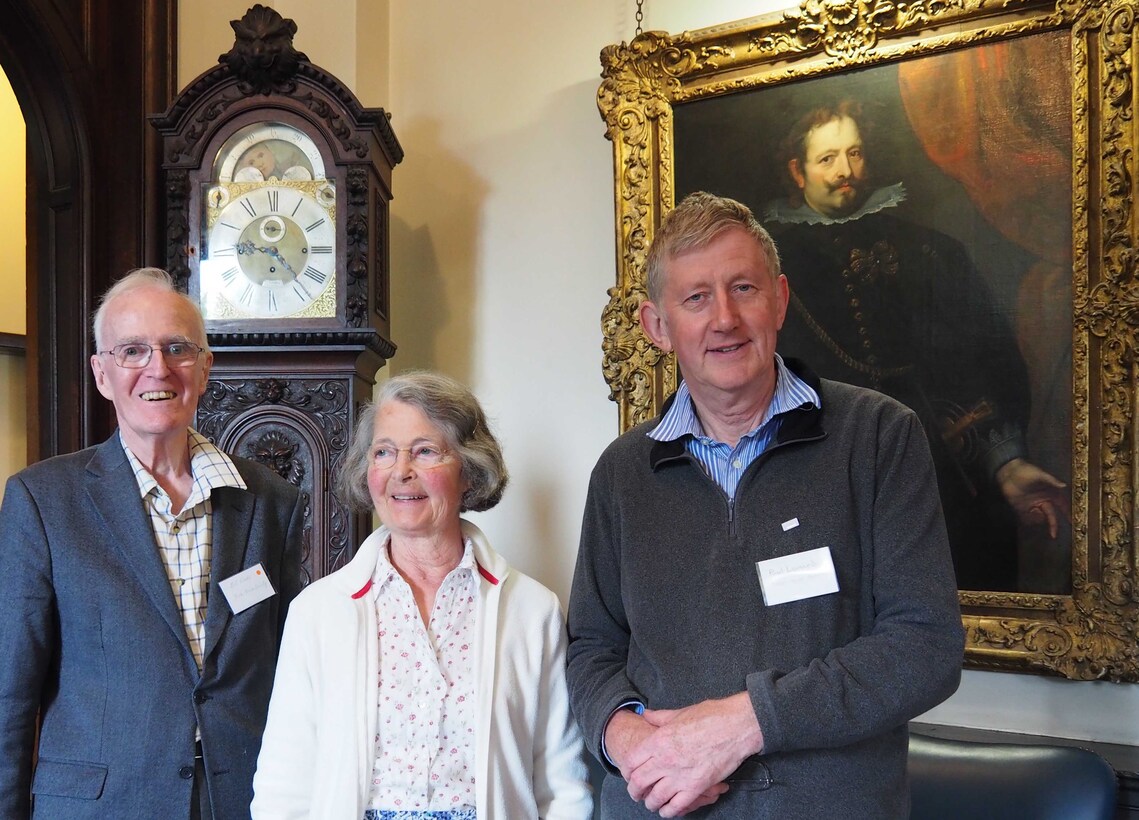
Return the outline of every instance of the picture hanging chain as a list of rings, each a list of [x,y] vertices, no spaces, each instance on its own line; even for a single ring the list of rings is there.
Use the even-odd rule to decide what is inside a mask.
[[[643,10],[644,0],[636,0],[636,10],[635,17],[636,23],[635,36],[640,36],[643,32],[642,24],[643,22]]]

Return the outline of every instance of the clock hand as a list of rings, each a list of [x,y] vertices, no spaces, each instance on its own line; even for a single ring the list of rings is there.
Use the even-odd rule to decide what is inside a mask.
[[[268,247],[258,246],[249,240],[244,240],[235,245],[236,252],[240,255],[251,255],[256,252],[264,253],[279,262],[293,277],[298,276],[296,272],[287,261],[275,246]]]
[[[295,278],[297,275],[296,271],[292,268],[284,257],[280,253],[276,247],[272,246],[273,247],[265,248],[260,247],[257,249],[266,253],[275,259]]]

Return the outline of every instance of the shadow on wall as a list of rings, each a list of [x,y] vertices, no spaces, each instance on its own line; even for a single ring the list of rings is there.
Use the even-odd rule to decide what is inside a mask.
[[[503,446],[508,465],[517,465],[518,469],[512,472],[512,482],[503,504],[504,514],[524,516],[533,536],[526,536],[535,547],[526,551],[512,550],[511,563],[527,574],[539,580],[557,594],[564,610],[568,605],[570,585],[577,553],[577,540],[567,541],[564,537],[565,526],[560,519],[568,515],[571,520],[580,520],[580,510],[565,511],[557,477],[547,474],[540,465],[532,463],[533,457],[521,452],[522,447],[512,447],[510,441],[504,441]],[[517,497],[510,498],[512,491]]]
[[[470,384],[473,367],[472,351],[477,291],[476,274],[478,219],[488,186],[465,161],[440,142],[438,122],[422,119],[397,125],[397,130],[407,156],[394,175],[394,197],[391,224],[391,300],[393,340],[398,348],[393,360],[393,373],[425,368],[439,370]]]
[[[497,547],[520,569],[554,590],[566,605],[577,552],[586,489],[593,463],[615,433],[616,405],[606,399],[608,390],[601,368],[601,316],[614,280],[613,159],[596,103],[597,80],[591,79],[544,90],[530,105],[514,113],[513,126],[496,129],[490,146],[484,136],[475,146],[494,163],[494,189],[487,194],[478,227],[478,348],[475,362],[480,392],[502,441],[513,480],[490,526]],[[575,434],[550,436],[550,429],[570,426]],[[557,146],[569,146],[569,160],[558,153]]]

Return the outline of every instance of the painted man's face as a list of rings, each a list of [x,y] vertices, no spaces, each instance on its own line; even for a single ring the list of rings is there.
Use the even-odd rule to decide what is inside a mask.
[[[265,144],[258,144],[248,150],[242,158],[241,165],[255,168],[262,173],[263,178],[268,179],[276,173],[276,159],[271,150]]]
[[[806,203],[817,212],[832,218],[847,216],[859,208],[869,194],[868,175],[859,128],[852,118],[844,116],[829,121],[812,129],[805,138],[805,160],[793,159],[789,162],[789,171],[802,192]]]

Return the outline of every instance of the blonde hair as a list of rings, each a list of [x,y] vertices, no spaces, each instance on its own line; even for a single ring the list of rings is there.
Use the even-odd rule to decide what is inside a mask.
[[[654,237],[646,259],[647,286],[649,301],[658,302],[664,289],[668,262],[683,252],[704,248],[723,232],[732,228],[741,228],[756,240],[759,245],[769,273],[774,279],[780,275],[781,267],[777,249],[770,235],[757,220],[747,206],[733,199],[701,191],[688,195],[670,212],[666,215]]]

